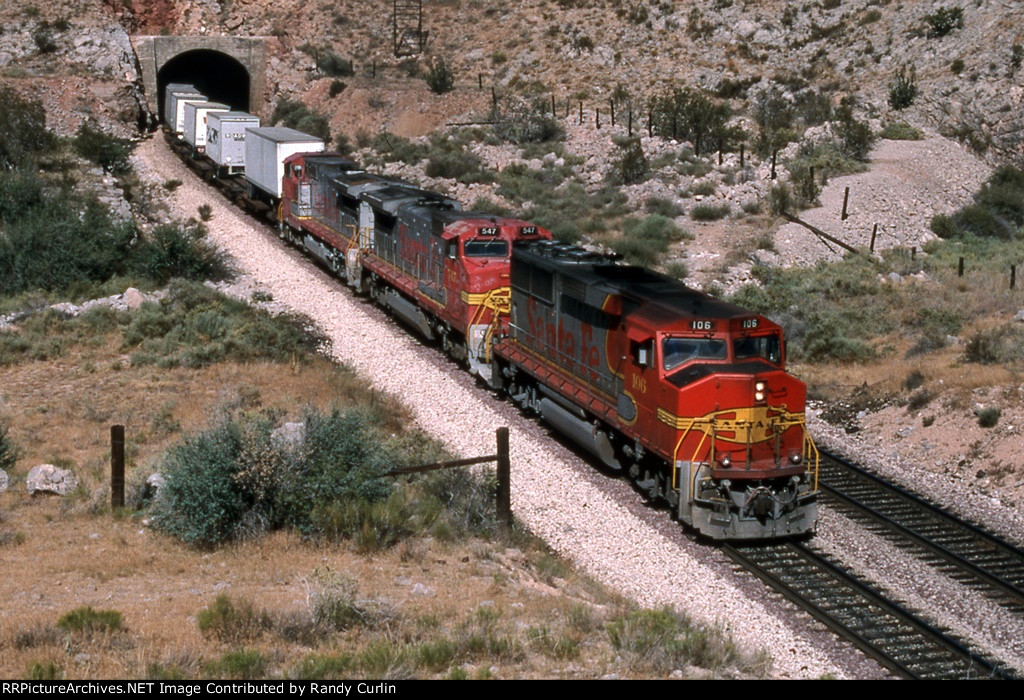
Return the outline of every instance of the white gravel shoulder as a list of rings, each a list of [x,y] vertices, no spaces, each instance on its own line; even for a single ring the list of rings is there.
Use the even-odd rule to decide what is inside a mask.
[[[769,608],[769,601],[755,599],[719,564],[713,563],[708,549],[689,544],[685,538],[647,523],[580,474],[581,460],[549,437],[544,429],[481,389],[468,375],[459,373],[433,350],[425,349],[408,334],[293,251],[286,250],[270,231],[230,206],[215,190],[206,186],[180,163],[159,137],[147,140],[136,151],[135,166],[141,177],[160,183],[171,177],[185,181],[171,197],[171,216],[192,217],[200,204],[210,204],[214,214],[208,225],[211,239],[233,257],[241,273],[251,277],[280,304],[314,319],[332,341],[334,357],[362,371],[379,389],[397,394],[412,410],[419,426],[465,456],[491,453],[497,426],[509,425],[511,434],[512,502],[517,515],[532,531],[592,576],[644,605],[670,604],[700,620],[727,627],[742,647],[767,650],[774,659],[773,676],[788,678],[815,678],[827,673],[840,677],[852,676],[845,646],[826,654],[820,641],[810,639]]]

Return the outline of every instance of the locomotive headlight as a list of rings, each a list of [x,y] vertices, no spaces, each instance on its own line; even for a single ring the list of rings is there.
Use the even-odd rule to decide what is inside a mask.
[[[725,454],[720,458],[719,462],[721,467],[727,469],[732,466],[732,462],[731,458],[729,454]]]
[[[798,452],[793,452],[789,458],[790,462],[794,465],[799,465],[802,461],[802,455]]]
[[[754,397],[756,402],[761,402],[765,401],[767,392],[767,384],[763,381],[759,381],[755,383],[755,393]]]

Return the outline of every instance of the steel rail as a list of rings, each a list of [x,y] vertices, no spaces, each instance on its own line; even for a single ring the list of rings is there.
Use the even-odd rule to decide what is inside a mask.
[[[791,542],[773,546],[750,546],[722,545],[722,549],[739,564],[862,651],[902,677],[914,679],[994,678],[1013,679],[1014,675],[985,658],[976,654],[959,642],[892,600],[869,584],[852,576],[804,544]]]

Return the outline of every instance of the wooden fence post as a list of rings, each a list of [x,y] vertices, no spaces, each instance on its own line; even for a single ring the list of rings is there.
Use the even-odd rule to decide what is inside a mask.
[[[843,221],[847,220],[848,216],[848,210],[847,212],[850,188],[847,186],[844,192],[844,197],[841,216],[841,220]]]
[[[124,454],[125,430],[124,425],[112,425],[111,430],[111,508],[123,508],[125,504],[125,488],[124,469],[125,465]]]
[[[497,452],[497,477],[498,485],[496,499],[497,518],[500,526],[507,534],[511,529],[512,524],[510,478],[509,431],[507,427],[499,427],[496,432]]]

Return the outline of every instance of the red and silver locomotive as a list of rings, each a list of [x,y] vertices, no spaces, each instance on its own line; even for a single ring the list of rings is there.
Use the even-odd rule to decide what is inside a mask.
[[[804,424],[805,385],[784,370],[784,347],[780,326],[764,318],[691,289],[669,277],[576,248],[552,243],[518,246],[512,257],[510,321],[494,348],[493,387],[503,389],[517,404],[540,414],[544,420],[598,457],[608,468],[627,471],[650,497],[666,500],[680,520],[714,539],[754,539],[804,534],[816,524],[817,452]]]

